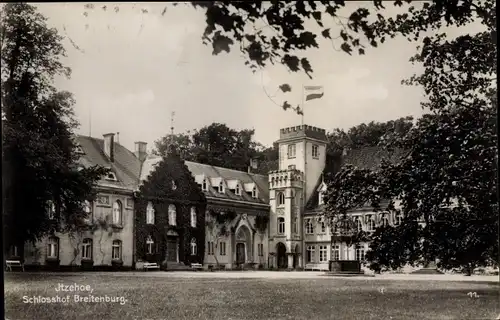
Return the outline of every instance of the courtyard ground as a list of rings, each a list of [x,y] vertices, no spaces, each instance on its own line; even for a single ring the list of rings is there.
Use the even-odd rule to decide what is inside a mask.
[[[6,319],[15,320],[27,319],[31,320],[84,319],[156,320],[167,319],[366,319],[494,319],[500,314],[498,277],[432,275],[424,277],[411,275],[385,275],[374,277],[362,277],[348,278],[328,277],[319,272],[157,272],[95,273],[5,273],[5,307]],[[55,292],[59,285],[75,284],[87,286],[93,292]],[[75,301],[75,295],[82,297],[89,296],[108,298],[123,297],[122,302],[95,302]],[[33,303],[33,296],[69,298],[69,302]]]

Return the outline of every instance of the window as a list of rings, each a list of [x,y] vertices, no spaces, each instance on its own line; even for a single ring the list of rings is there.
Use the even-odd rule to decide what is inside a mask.
[[[334,245],[332,248],[332,254],[333,260],[339,260],[340,258],[340,246],[338,245]]]
[[[327,262],[327,246],[325,245],[323,245],[319,247],[319,262]]]
[[[219,188],[218,189],[219,193],[224,193],[224,184],[222,180],[219,184]]]
[[[261,244],[258,244],[258,256],[262,256],[264,255],[263,252],[264,251],[263,248],[263,244],[259,243]]]
[[[288,156],[289,160],[291,158],[295,158],[296,156],[296,146],[295,144],[291,144],[289,145],[288,146]]]
[[[54,219],[55,217],[56,209],[55,205],[53,201],[48,201],[47,204],[47,214],[49,219]]]
[[[48,239],[48,245],[47,250],[48,248],[47,254],[47,258],[51,258],[53,259],[58,258],[59,252],[59,239],[56,237],[52,237]]]
[[[283,192],[278,192],[277,198],[278,204],[277,202],[278,206],[284,206],[285,202],[285,196]]]
[[[296,165],[288,165],[288,169],[291,170],[295,170],[296,169]]]
[[[368,231],[374,231],[375,229],[375,222],[372,216],[373,215],[369,215],[367,216],[368,218]]]
[[[147,208],[146,211],[146,223],[149,224],[154,224],[155,222],[155,210],[154,210],[152,202],[148,202]]]
[[[191,249],[191,255],[196,255],[197,253],[197,247],[196,240],[197,239],[193,238],[192,237],[190,245]]]
[[[402,223],[403,218],[402,214],[398,212],[396,215],[395,219],[396,225],[398,225]]]
[[[298,219],[296,216],[293,220],[293,232],[294,234],[298,234]]]
[[[114,240],[112,244],[112,259],[115,260],[121,260],[121,241],[119,240]]]
[[[361,261],[365,259],[365,254],[364,247],[357,245],[355,251],[355,259],[359,261]]]
[[[386,227],[389,226],[389,220],[386,214],[385,213],[382,217],[382,226]]]
[[[360,219],[358,218],[353,219],[355,220],[356,227],[358,232],[361,232],[362,230],[362,223]]]
[[[114,172],[110,172],[106,175],[105,179],[111,181],[117,181],[117,178]]]
[[[196,208],[193,206],[190,211],[191,217],[191,227],[195,228],[197,224],[197,217]]]
[[[320,232],[322,233],[326,233],[326,225],[325,221],[323,217],[322,216],[319,220],[320,228]]]
[[[85,200],[84,204],[84,208],[85,218],[84,220],[88,223],[91,223],[93,220],[93,216],[92,203],[86,200]]]
[[[14,245],[10,247],[10,256],[13,257],[19,257],[18,247]]]
[[[174,204],[170,204],[168,208],[168,221],[169,225],[174,226],[176,225],[176,208]]]
[[[253,187],[252,192],[252,196],[253,198],[257,198],[257,188],[255,187]]]
[[[203,191],[207,191],[207,182],[205,178],[202,183],[202,189]]]
[[[93,259],[92,258],[92,239],[91,239],[88,238],[83,240],[82,249],[82,259],[89,260]]]
[[[283,217],[279,217],[277,220],[278,228],[278,234],[284,234],[285,232],[285,219]]]
[[[319,149],[318,145],[312,145],[312,157],[315,158],[319,158]]]
[[[222,242],[220,243],[219,252],[221,256],[225,256],[226,254],[226,243],[224,242]]]
[[[241,195],[240,185],[238,184],[236,184],[235,194],[237,195]]]
[[[314,226],[312,222],[312,219],[308,218],[309,219],[305,219],[305,224],[306,234],[314,234]]]
[[[307,262],[310,263],[314,262],[315,249],[314,246],[307,246],[306,257]]]
[[[149,235],[146,240],[146,253],[149,254],[154,254],[155,252],[155,244],[153,238]]]
[[[207,254],[210,255],[214,255],[214,242],[210,241],[208,241],[207,246]]]
[[[122,223],[122,205],[120,201],[118,200],[114,202],[113,207],[113,224],[116,225],[121,225]]]

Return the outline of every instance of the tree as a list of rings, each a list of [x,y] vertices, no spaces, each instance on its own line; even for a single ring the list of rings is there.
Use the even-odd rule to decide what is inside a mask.
[[[351,12],[342,13],[346,5],[346,1],[303,1],[297,2],[275,1],[268,2],[222,1],[194,1],[186,4],[205,11],[206,26],[202,39],[203,43],[212,46],[214,56],[238,48],[245,59],[244,63],[254,71],[271,64],[282,64],[293,72],[303,71],[312,79],[313,65],[303,53],[312,48],[319,48],[319,37],[332,41],[334,48],[336,41],[339,48],[347,54],[365,54],[365,50],[370,47],[376,48],[390,38],[402,36],[411,41],[421,41],[423,32],[438,31],[448,26],[463,26],[480,18],[486,26],[496,26],[496,19],[494,15],[496,4],[493,0],[438,1],[422,2],[407,0],[392,1],[392,5],[401,8],[401,13],[394,18],[387,16],[385,10],[388,2],[377,0],[360,4]],[[93,4],[85,4],[84,15],[88,16],[95,7]],[[285,109],[291,109],[301,113],[300,108],[293,107],[286,101],[281,105]],[[284,93],[293,90],[287,83],[279,87]],[[496,31],[489,35],[490,42],[496,41]],[[166,6],[161,15],[173,7]],[[119,12],[119,6],[114,6],[114,12]],[[147,9],[141,9],[143,14],[148,14]],[[317,26],[306,23],[313,20]],[[107,6],[103,5],[101,10],[107,10]],[[176,3],[171,6],[180,5]]]
[[[26,241],[35,241],[52,232],[71,229],[86,217],[83,208],[83,200],[92,199],[94,192],[94,184],[107,170],[95,167],[78,170],[77,163],[78,157],[73,139],[73,130],[77,124],[73,116],[73,99],[70,93],[57,91],[52,85],[54,77],[60,75],[69,76],[70,70],[62,65],[61,59],[65,54],[60,37],[54,29],[49,29],[46,25],[46,18],[37,12],[36,8],[27,4],[7,4],[2,7],[3,15],[0,28],[2,58],[1,81],[2,97],[3,189],[4,251],[12,245],[21,246]],[[53,220],[46,214],[51,209],[54,203],[55,210]]]
[[[267,174],[267,163],[278,159],[277,154],[273,149],[266,149],[260,144],[253,140],[254,130],[244,129],[239,131],[228,127],[224,124],[216,123],[211,124],[193,132],[192,136],[189,131],[187,134],[169,135],[155,142],[156,146],[155,154],[164,154],[167,149],[168,144],[174,144],[181,150],[180,154],[184,160],[191,161],[243,171],[247,171],[251,159],[261,160],[262,164],[253,172],[263,173]]]
[[[327,190],[324,196],[325,205],[324,218],[329,222],[332,239],[332,248],[338,234],[338,239],[350,246],[360,242],[368,240],[367,235],[363,230],[359,230],[350,214],[352,210],[368,205],[373,207],[376,212],[380,207],[381,199],[379,179],[375,172],[368,169],[360,169],[347,164],[346,166],[333,176],[327,177]]]
[[[219,263],[217,257],[220,240],[226,237],[230,234],[229,224],[235,219],[236,215],[234,211],[221,212],[217,212],[213,210],[210,210],[206,219],[206,224],[209,231],[211,235],[211,239],[215,240],[214,244],[215,248],[214,257],[216,261],[217,268],[219,267]]]

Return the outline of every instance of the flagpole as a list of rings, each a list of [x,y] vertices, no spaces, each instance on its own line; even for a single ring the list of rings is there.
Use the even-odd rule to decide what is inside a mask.
[[[303,84],[302,89],[302,108],[301,113],[302,111],[301,118],[301,124],[303,127],[304,123],[304,115],[305,99],[305,88]]]

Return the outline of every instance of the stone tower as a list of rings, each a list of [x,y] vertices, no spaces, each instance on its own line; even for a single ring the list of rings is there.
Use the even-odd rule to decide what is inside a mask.
[[[326,147],[327,141],[326,130],[311,126],[304,125],[280,129],[280,138],[277,142],[279,146],[279,170],[269,173],[270,208],[271,207],[269,227],[269,252],[274,253],[269,264],[279,268],[293,268],[302,267],[303,247],[303,233],[302,216],[305,205],[313,193],[315,188],[318,184],[325,166]]]

